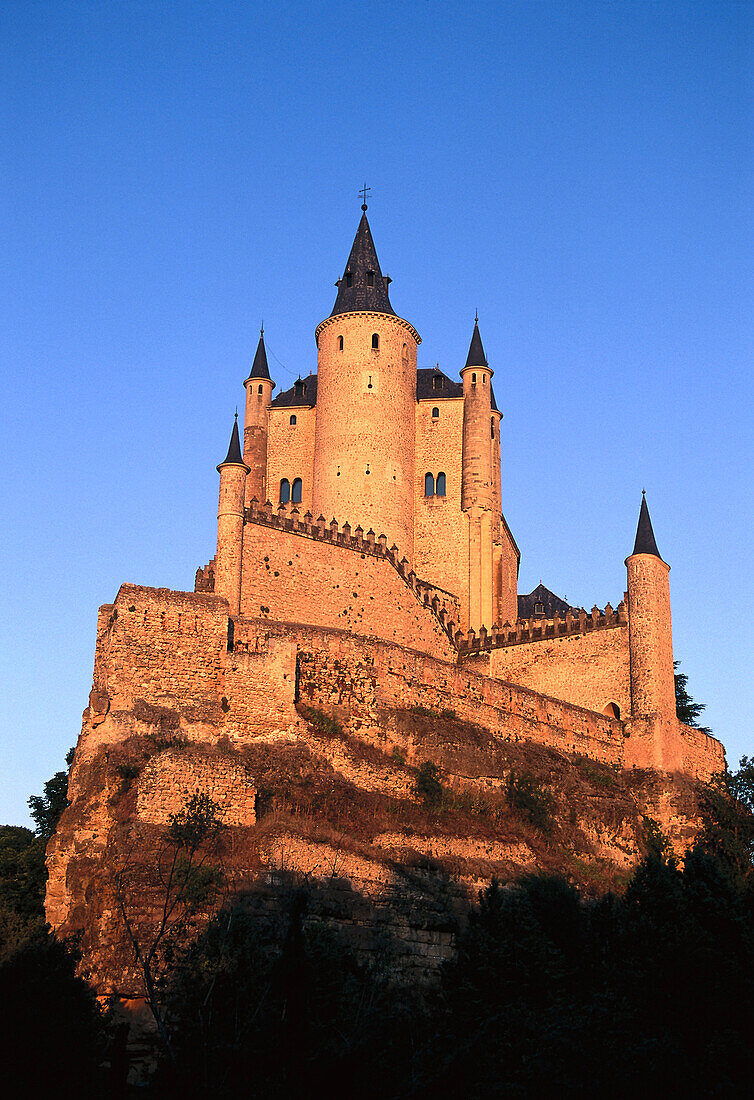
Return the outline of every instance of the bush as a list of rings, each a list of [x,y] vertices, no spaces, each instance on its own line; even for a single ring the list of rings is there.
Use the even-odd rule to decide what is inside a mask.
[[[519,773],[512,771],[508,779],[506,790],[510,806],[525,817],[532,825],[544,832],[549,832],[553,826],[552,816],[555,806],[555,801],[550,791],[540,785],[533,775],[527,772]]]
[[[416,794],[427,806],[435,808],[441,804],[443,797],[443,788],[440,778],[440,769],[433,763],[428,761],[421,764],[417,772],[415,787]]]

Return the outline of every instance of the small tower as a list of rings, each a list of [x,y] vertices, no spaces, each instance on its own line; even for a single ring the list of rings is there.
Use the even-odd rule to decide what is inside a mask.
[[[226,459],[217,468],[220,475],[217,552],[215,570],[215,593],[227,599],[231,616],[239,614],[240,605],[243,539],[245,482],[250,469],[242,460],[237,419],[236,415]]]
[[[413,327],[394,313],[388,294],[390,279],[381,272],[364,205],[363,212],[342,278],[337,281],[338,294],[330,316],[319,324],[315,334],[318,350],[318,366],[312,512],[384,532],[410,563],[413,559],[417,345],[421,339]]]
[[[268,421],[272,395],[275,384],[270,377],[262,328],[250,375],[244,382],[246,393],[243,453],[243,460],[250,470],[246,481],[246,504],[254,497],[262,504],[267,498]]]
[[[676,721],[669,579],[670,567],[660,558],[645,498],[643,494],[633,554],[626,559],[629,614],[630,677],[632,716],[636,718],[656,718],[664,723]]]
[[[477,630],[483,625],[490,629],[497,618],[493,610],[494,594],[493,571],[493,519],[496,502],[496,488],[493,470],[494,441],[491,437],[492,411],[492,373],[487,363],[476,319],[465,367],[461,371],[464,395],[461,505],[469,520],[469,628]]]

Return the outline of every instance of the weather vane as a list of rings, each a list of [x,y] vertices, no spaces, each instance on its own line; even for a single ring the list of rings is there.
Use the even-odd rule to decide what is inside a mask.
[[[367,187],[366,182],[361,190],[360,189],[359,195],[362,199],[362,210],[367,211],[367,200],[368,194],[371,190],[371,187]]]

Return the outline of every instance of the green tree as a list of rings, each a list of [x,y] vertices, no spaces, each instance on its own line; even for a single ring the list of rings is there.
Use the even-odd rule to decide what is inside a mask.
[[[71,748],[65,758],[69,770],[57,772],[52,778],[45,783],[43,795],[32,795],[28,800],[31,815],[36,825],[36,832],[46,845],[53,835],[62,814],[69,804],[67,796],[69,772],[73,759],[75,748]]]
[[[698,719],[706,708],[706,704],[698,703],[694,701],[689,692],[687,686],[688,678],[687,674],[676,671],[680,665],[680,661],[674,661],[674,672],[676,707],[676,713],[679,720],[687,725],[697,728],[706,733],[711,734],[711,728],[700,725]]]

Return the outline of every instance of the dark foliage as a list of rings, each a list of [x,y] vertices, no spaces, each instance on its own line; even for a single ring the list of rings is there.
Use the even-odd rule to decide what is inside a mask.
[[[67,792],[69,775],[68,771],[60,771],[44,784],[44,795],[32,795],[28,800],[31,816],[36,825],[36,833],[46,845],[54,833],[61,815],[68,805]],[[66,756],[66,763],[70,769],[75,749],[71,748]]]
[[[416,793],[426,806],[435,808],[441,804],[443,797],[443,788],[440,778],[440,769],[433,763],[428,761],[421,764],[417,771],[415,786]]]
[[[552,816],[555,806],[555,802],[551,792],[544,787],[529,772],[519,774],[513,771],[509,775],[506,788],[509,805],[521,814],[534,826],[544,832],[549,832],[553,826]]]
[[[712,733],[711,727],[701,726],[698,720],[700,716],[706,708],[706,704],[696,703],[689,693],[687,688],[688,678],[687,674],[677,672],[680,662],[675,660],[674,665],[675,695],[676,699],[676,714],[679,721],[698,729],[708,734]]]

